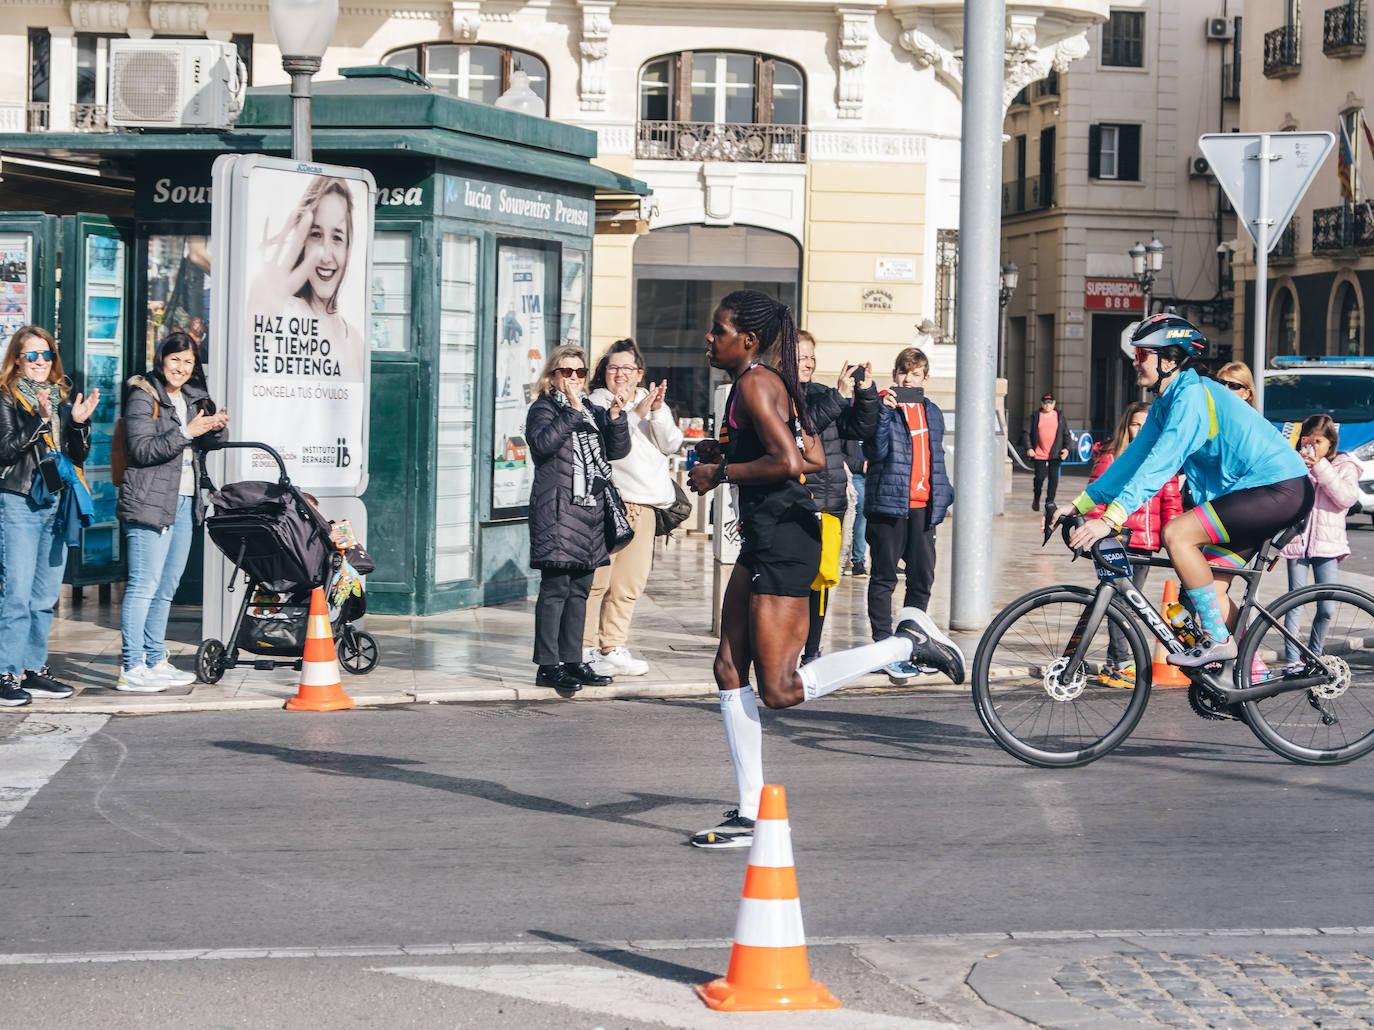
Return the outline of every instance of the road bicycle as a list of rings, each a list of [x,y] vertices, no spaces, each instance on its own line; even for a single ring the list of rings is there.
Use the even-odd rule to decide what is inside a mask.
[[[1132,579],[1141,567],[1174,568],[1167,558],[1130,553],[1121,537],[1106,537],[1089,549],[1099,582],[1095,590],[1067,584],[1040,588],[1013,601],[993,621],[980,640],[973,667],[973,697],[983,727],[1006,752],[1031,765],[1053,768],[1081,766],[1108,754],[1128,737],[1143,715],[1153,686],[1148,632],[1171,654],[1187,650],[1167,621],[1149,604]],[[1261,579],[1277,563],[1279,550],[1301,527],[1296,525],[1264,543],[1248,563],[1234,572],[1246,585],[1237,623],[1238,657],[1233,661],[1183,671],[1190,681],[1187,698],[1194,712],[1205,719],[1241,719],[1271,751],[1299,764],[1324,765],[1348,762],[1374,749],[1374,595],[1344,584],[1310,585],[1284,594],[1267,606],[1256,600]],[[1124,639],[1136,671],[1133,685],[1112,687],[1100,673],[1108,660],[1109,625]],[[1081,515],[1062,522],[1065,545]]]

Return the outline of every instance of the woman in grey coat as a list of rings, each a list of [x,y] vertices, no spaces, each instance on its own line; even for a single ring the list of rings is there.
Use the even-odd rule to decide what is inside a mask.
[[[118,494],[117,513],[125,528],[129,577],[122,605],[122,662],[116,690],[149,693],[192,682],[195,676],[175,669],[165,657],[165,635],[171,602],[183,572],[191,544],[193,525],[203,517],[193,453],[221,436],[229,413],[217,410],[206,392],[190,383],[198,368],[194,341],[186,332],[172,331],[157,346],[151,372],[128,380],[124,415],[127,463]]]
[[[525,437],[535,467],[529,506],[530,564],[542,574],[536,606],[534,660],[538,667],[536,683],[568,694],[581,689],[582,684],[605,685],[612,677],[598,675],[582,659],[582,638],[587,600],[596,567],[610,563],[605,536],[606,506],[605,489],[611,478],[609,462],[628,455],[631,444],[629,425],[624,410],[632,399],[632,390],[625,386],[607,409],[588,403],[586,392],[587,363],[585,353],[578,346],[562,345],[553,350],[536,385],[537,396],[527,414]]]

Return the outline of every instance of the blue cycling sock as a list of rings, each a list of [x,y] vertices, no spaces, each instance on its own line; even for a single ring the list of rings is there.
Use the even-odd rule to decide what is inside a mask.
[[[1185,592],[1192,603],[1198,618],[1200,628],[1213,643],[1221,644],[1229,640],[1230,635],[1221,613],[1213,586],[1209,585],[1201,588],[1187,588]]]

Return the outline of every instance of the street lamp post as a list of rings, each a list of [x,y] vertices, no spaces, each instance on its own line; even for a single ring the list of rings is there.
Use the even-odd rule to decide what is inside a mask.
[[[1143,317],[1147,319],[1150,315],[1151,298],[1157,275],[1162,268],[1165,246],[1154,236],[1148,245],[1137,242],[1127,252],[1131,258],[1133,274],[1141,288],[1144,296],[1143,305]]]
[[[1007,374],[1005,349],[1007,332],[1007,307],[1019,281],[1019,269],[1013,260],[1001,268],[999,290],[998,358],[997,365],[999,378],[1006,378]]]
[[[290,77],[291,117],[291,157],[298,162],[311,162],[311,126],[310,113],[311,79],[320,69],[322,56],[334,31],[338,16],[338,0],[270,0],[270,18],[273,32],[282,55],[282,67]]]

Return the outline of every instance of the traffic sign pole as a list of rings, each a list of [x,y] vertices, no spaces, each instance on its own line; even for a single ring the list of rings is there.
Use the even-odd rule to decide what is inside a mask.
[[[1256,267],[1254,332],[1252,346],[1253,403],[1258,411],[1264,412],[1264,377],[1267,328],[1267,299],[1268,255],[1270,247],[1270,229],[1274,219],[1269,218],[1270,188],[1270,165],[1274,155],[1270,154],[1270,134],[1260,133],[1259,153],[1253,156],[1259,163],[1258,188],[1258,216],[1255,221]]]

